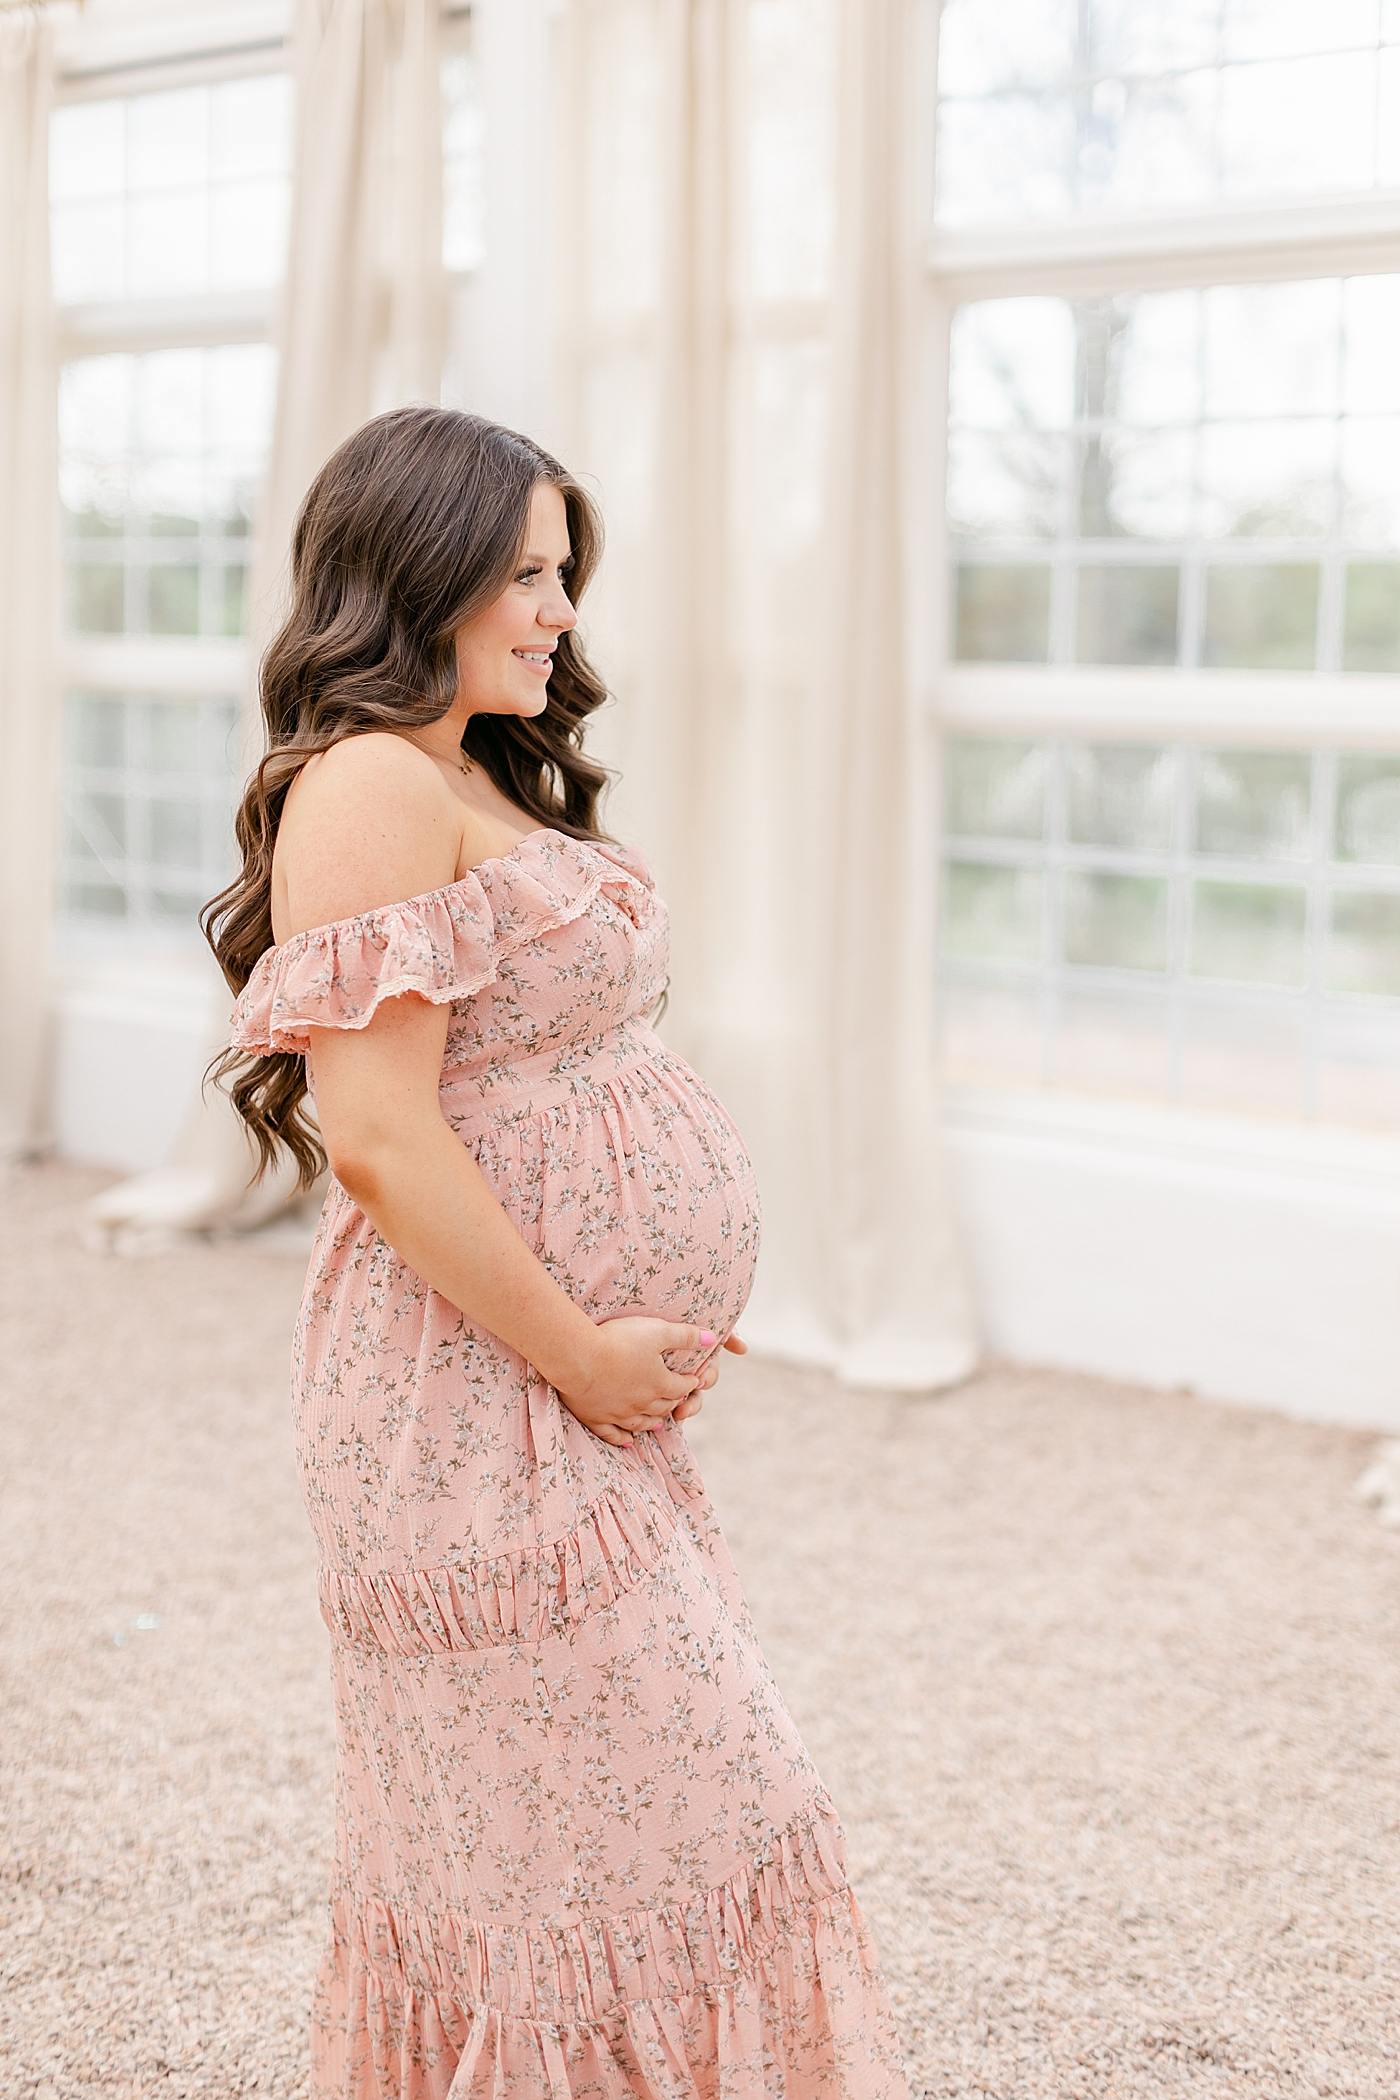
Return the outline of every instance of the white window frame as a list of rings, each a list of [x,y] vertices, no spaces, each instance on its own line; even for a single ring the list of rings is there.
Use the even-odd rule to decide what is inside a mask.
[[[54,101],[58,107],[279,73],[286,70],[285,6],[253,0],[251,5],[210,9],[198,24],[181,18],[178,43],[195,42],[194,50],[172,50],[174,23],[138,20],[105,29],[78,22],[61,47]],[[276,288],[62,305],[56,313],[56,357],[59,367],[82,357],[273,341],[278,295]],[[63,707],[67,693],[217,698],[241,705],[252,670],[246,641],[220,638],[84,637],[63,631],[58,639],[56,704]],[[124,922],[70,922],[80,949],[131,943],[194,946],[198,937]]]
[[[944,736],[1071,739],[1258,748],[1309,752],[1325,773],[1336,751],[1400,752],[1400,674],[962,663],[952,658],[952,546],[946,516],[950,340],[954,312],[972,301],[1031,296],[1072,298],[1400,272],[1400,188],[1169,212],[949,229],[934,221],[939,0],[924,0],[920,187],[925,267],[920,347],[925,378],[921,429],[914,435],[930,495],[917,551],[917,673],[935,778]],[[1072,1149],[1106,1118],[1125,1156],[1175,1148],[1188,1127],[1209,1152],[1236,1142],[1241,1118],[1229,1110],[1196,1111],[1178,1101],[1091,1094],[1045,1079],[1020,1086],[957,1084],[950,1088],[950,1128],[985,1126],[1013,1144],[1040,1143],[1048,1130]],[[1262,1151],[1297,1142],[1312,1146],[1321,1167],[1361,1143],[1400,1148],[1380,1132],[1282,1118]],[[1244,1002],[1261,1009],[1268,1001],[1245,993]]]
[[[1368,191],[1351,196],[1127,217],[951,230],[931,226],[926,241],[925,368],[932,374],[929,445],[934,514],[930,532],[933,579],[926,687],[929,715],[938,730],[977,734],[1064,734],[1176,739],[1305,749],[1317,745],[1400,750],[1400,674],[959,664],[950,658],[950,547],[945,514],[949,340],[954,311],[970,301],[1020,296],[1078,297],[1400,272],[1400,190]],[[929,103],[922,190],[932,213],[934,105]]]

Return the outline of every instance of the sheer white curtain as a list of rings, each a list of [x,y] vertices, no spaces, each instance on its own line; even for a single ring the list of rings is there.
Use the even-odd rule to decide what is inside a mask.
[[[599,744],[625,774],[611,820],[649,850],[675,915],[675,961],[666,1033],[714,1083],[752,1144],[766,1205],[764,1255],[746,1331],[758,1346],[871,1386],[928,1390],[965,1376],[977,1352],[941,1164],[929,1029],[935,839],[914,668],[921,510],[916,385],[918,0],[575,0],[560,36],[559,101],[568,204],[561,253],[560,425],[573,462],[598,480],[611,547],[593,630],[622,704]]]
[[[444,352],[446,284],[442,264],[442,115],[438,0],[298,0],[293,43],[297,98],[297,132],[289,263],[279,331],[280,373],[272,456],[259,519],[257,611],[265,636],[277,622],[293,521],[310,480],[334,447],[373,412],[412,401],[439,399]]]
[[[0,903],[0,1157],[22,1153],[42,1136],[47,952],[52,909],[54,815],[60,737],[52,655],[58,561],[55,372],[49,253],[47,160],[52,71],[51,34],[41,18],[0,16]]]
[[[279,388],[271,458],[257,525],[250,642],[256,659],[275,629],[285,602],[291,533],[298,507],[317,469],[340,441],[375,410],[438,396],[444,353],[445,281],[441,260],[442,122],[438,0],[297,0],[293,39],[297,126],[288,268],[279,324]],[[240,1124],[223,1096],[211,1091],[191,1108],[166,1168],[121,1185],[98,1200],[93,1213],[118,1244],[140,1245],[145,1231],[258,1225],[288,1201],[291,1170],[275,1171],[250,1190],[251,1156]],[[250,694],[243,754],[250,769],[262,750],[256,701]]]

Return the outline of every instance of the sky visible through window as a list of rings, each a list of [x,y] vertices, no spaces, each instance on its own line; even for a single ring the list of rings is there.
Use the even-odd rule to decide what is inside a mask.
[[[56,111],[50,128],[54,290],[60,302],[90,302],[272,287],[284,268],[289,200],[291,141],[291,83],[286,75],[275,75],[120,99],[83,102]]]
[[[1026,298],[968,304],[955,317],[952,341],[948,515],[956,550],[954,654],[965,659],[1368,671],[1400,671],[1400,296],[1399,276],[1066,299]]]
[[[937,217],[948,228],[1081,214],[1151,212],[1301,195],[1355,192],[1400,184],[1400,0],[945,0],[940,37]]]

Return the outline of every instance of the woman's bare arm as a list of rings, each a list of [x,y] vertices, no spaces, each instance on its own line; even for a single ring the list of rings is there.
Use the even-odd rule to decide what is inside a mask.
[[[409,994],[386,1002],[362,1031],[314,1030],[312,1055],[317,1112],[333,1171],[375,1227],[412,1269],[467,1316],[511,1345],[539,1370],[579,1419],[606,1441],[621,1445],[676,1410],[707,1377],[683,1376],[668,1367],[662,1351],[701,1350],[715,1339],[696,1327],[641,1316],[594,1324],[550,1276],[498,1204],[476,1162],[442,1117],[438,1089],[449,1011]]]
[[[363,1030],[313,1029],[311,1059],[318,1119],[334,1173],[382,1236],[424,1281],[530,1361],[583,1423],[606,1441],[620,1445],[675,1411],[682,1417],[699,1405],[688,1396],[714,1383],[714,1367],[686,1376],[671,1370],[662,1352],[699,1351],[714,1340],[697,1327],[642,1316],[595,1324],[558,1286],[501,1209],[471,1154],[441,1116],[439,1082],[450,1009],[408,994],[385,1002]],[[291,921],[280,936],[436,890],[453,880],[465,846],[452,799],[431,763],[399,739],[375,736],[335,748],[304,781],[278,848]]]

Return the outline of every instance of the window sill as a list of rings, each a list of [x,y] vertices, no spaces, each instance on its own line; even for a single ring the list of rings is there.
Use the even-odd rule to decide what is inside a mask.
[[[954,665],[936,674],[931,709],[939,727],[960,730],[1130,734],[1145,737],[1197,738],[1213,743],[1229,740],[1271,748],[1315,742],[1392,750],[1400,736],[1400,675],[1219,671],[1094,666]]]
[[[1102,1170],[1130,1175],[1145,1169],[1174,1180],[1259,1188],[1261,1182],[1325,1196],[1328,1192],[1390,1211],[1400,1211],[1400,1135],[1344,1126],[1209,1112],[1167,1105],[1046,1090],[948,1088],[944,1097],[944,1121],[949,1137],[1061,1159],[1093,1160]]]

